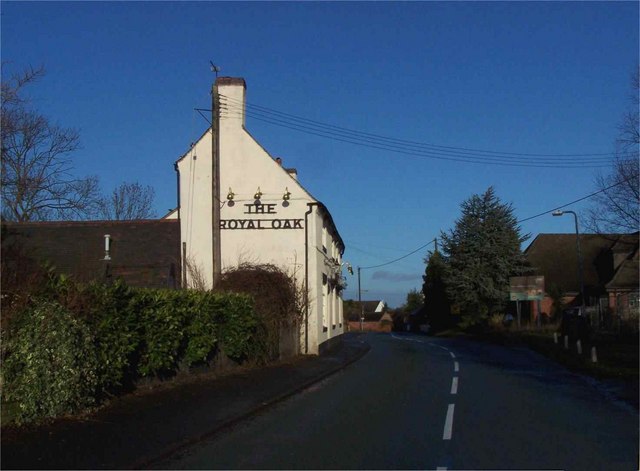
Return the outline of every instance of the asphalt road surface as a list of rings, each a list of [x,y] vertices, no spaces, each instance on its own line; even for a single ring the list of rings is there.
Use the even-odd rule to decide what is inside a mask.
[[[371,351],[349,367],[298,395],[161,463],[156,468],[185,469],[545,469],[586,470],[638,470],[638,414],[634,408],[616,400],[592,380],[569,372],[528,349],[500,347],[461,339],[439,339],[409,334],[368,334]]]

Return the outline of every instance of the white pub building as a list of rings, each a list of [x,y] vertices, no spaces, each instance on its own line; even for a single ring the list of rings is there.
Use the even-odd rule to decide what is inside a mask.
[[[184,285],[193,286],[196,272],[207,287],[212,287],[220,271],[245,263],[266,263],[275,265],[295,275],[302,288],[306,288],[309,297],[300,330],[300,348],[302,353],[318,354],[344,331],[343,305],[339,289],[342,272],[342,257],[345,247],[327,208],[307,191],[297,180],[297,171],[283,167],[281,159],[272,157],[251,135],[245,127],[245,105],[246,84],[243,78],[218,77],[213,88],[215,113],[212,127],[207,130],[175,164],[178,175],[178,209],[166,217],[180,219],[180,236]],[[219,230],[215,231],[214,222],[217,218]]]

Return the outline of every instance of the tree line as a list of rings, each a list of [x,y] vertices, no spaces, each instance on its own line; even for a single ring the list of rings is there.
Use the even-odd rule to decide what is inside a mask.
[[[144,186],[136,182],[123,182],[109,193],[102,194],[97,176],[78,177],[74,172],[72,154],[80,149],[80,136],[78,130],[59,126],[34,108],[25,90],[46,75],[44,68],[29,68],[2,78],[1,87],[1,178],[2,220],[22,222],[52,220],[74,220],[95,219],[124,220],[152,218],[156,216],[153,206],[155,193],[151,186]]]

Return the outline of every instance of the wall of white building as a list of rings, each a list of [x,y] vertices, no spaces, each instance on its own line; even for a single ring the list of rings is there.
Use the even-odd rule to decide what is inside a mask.
[[[327,209],[302,187],[295,177],[265,150],[245,129],[245,101],[246,85],[242,78],[219,78],[216,83],[220,102],[219,137],[220,183],[220,230],[222,270],[244,263],[268,263],[276,265],[295,275],[301,286],[308,282],[308,308],[301,331],[301,344],[303,352],[316,354],[324,342],[343,333],[342,301],[331,281],[339,275],[343,243]],[[179,215],[181,223],[181,241],[187,266],[192,268],[186,270],[187,283],[194,284],[194,273],[199,273],[207,287],[211,287],[213,278],[212,197],[212,135],[209,129],[176,164],[179,175]]]

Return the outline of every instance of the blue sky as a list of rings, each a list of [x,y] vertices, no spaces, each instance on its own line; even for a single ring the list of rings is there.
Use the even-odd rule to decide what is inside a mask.
[[[345,128],[405,140],[446,146],[525,154],[587,154],[612,152],[618,124],[629,103],[631,73],[639,65],[638,2],[348,3],[79,2],[73,3],[1,2],[1,51],[6,73],[31,65],[45,64],[47,76],[30,90],[35,106],[61,125],[80,129],[83,147],[74,157],[78,175],[98,174],[105,192],[126,180],[155,187],[158,214],[176,206],[174,162],[208,125],[193,109],[210,107],[210,89],[214,76],[209,69],[210,59],[222,68],[222,75],[245,77],[248,103]],[[513,205],[517,218],[524,219],[593,193],[595,173],[609,170],[580,166],[568,169],[485,165],[413,156],[331,140],[247,117],[247,128],[272,155],[282,157],[286,166],[298,168],[300,182],[329,208],[347,248],[344,258],[357,268],[378,265],[405,255],[453,227],[461,202],[493,185],[500,199]],[[396,263],[362,271],[363,297],[401,305],[409,289],[421,287],[426,248]],[[573,219],[546,215],[522,223],[524,233],[573,232]],[[349,276],[346,298],[357,297],[357,279]],[[588,207],[588,201],[570,207],[578,212]],[[541,157],[527,157],[531,165],[541,162]]]

